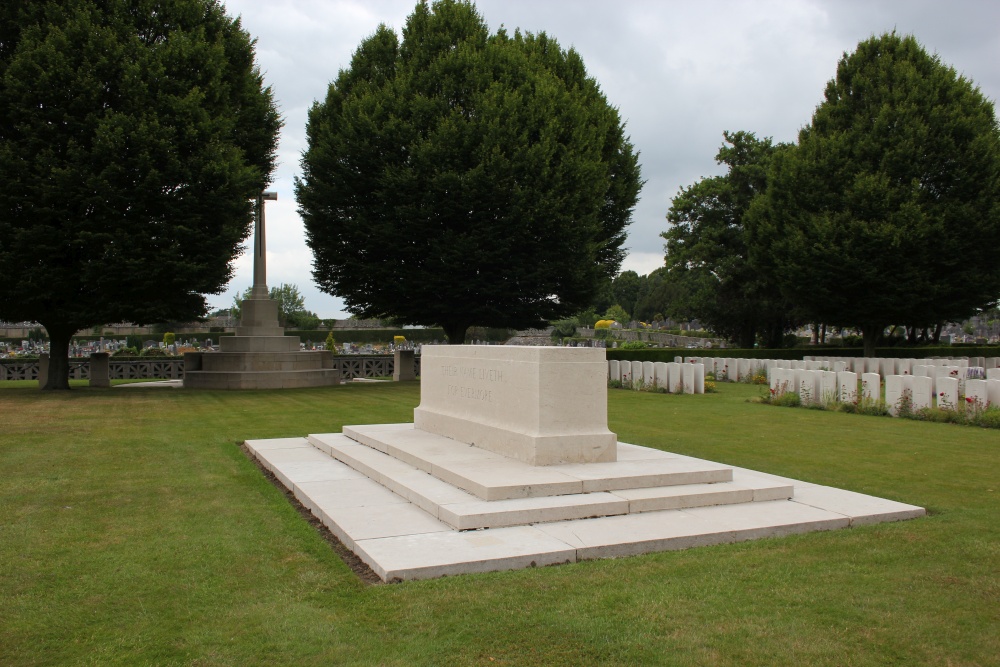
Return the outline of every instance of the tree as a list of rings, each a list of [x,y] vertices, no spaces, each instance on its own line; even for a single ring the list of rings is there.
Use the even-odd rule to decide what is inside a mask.
[[[645,285],[645,276],[639,276],[634,270],[628,270],[622,272],[613,279],[612,286],[612,290],[614,298],[614,303],[618,304],[627,312],[632,314],[632,317],[636,317],[636,305]]]
[[[687,319],[697,318],[718,334],[736,341],[742,348],[753,348],[760,333],[767,347],[780,347],[783,332],[791,325],[791,305],[781,297],[778,285],[767,272],[761,271],[749,261],[747,231],[744,218],[754,199],[766,190],[768,165],[775,154],[786,146],[772,144],[771,138],[757,139],[753,132],[723,132],[725,141],[715,160],[728,168],[725,174],[703,179],[679,192],[673,199],[667,218],[672,227],[660,235],[666,240],[666,274],[662,279],[685,295],[671,307],[674,315]]]
[[[108,322],[127,321],[142,323],[194,319],[206,311],[205,293],[220,293],[233,274],[231,262],[250,229],[251,200],[266,184],[273,169],[280,119],[255,63],[253,40],[216,0],[166,0],[150,5],[123,0],[41,0],[0,3],[0,177],[6,185],[0,192],[0,316],[16,320],[37,320],[46,327],[52,343],[47,389],[68,389],[68,344],[75,331]]]
[[[978,309],[995,303],[1000,290],[1000,265],[995,256],[1000,241],[1000,139],[993,104],[970,82],[926,52],[912,36],[900,37],[893,32],[861,42],[853,53],[844,55],[809,125],[800,131],[798,148],[777,155],[772,163],[767,194],[751,210],[752,257],[780,281],[782,292],[804,310],[809,320],[862,330],[866,355],[873,355],[881,333],[890,324],[926,325],[944,321],[960,321]]]
[[[622,246],[641,184],[637,159],[616,110],[608,102],[574,50],[565,51],[547,34],[491,33],[471,2],[442,0],[431,5],[421,1],[407,20],[401,41],[383,24],[359,46],[350,64],[330,86],[325,100],[310,110],[297,198],[314,258],[313,275],[320,288],[343,299],[348,311],[362,317],[397,317],[412,324],[442,325],[450,343],[462,343],[468,326],[515,327],[539,326],[590,306],[602,279],[616,275],[623,256]]]

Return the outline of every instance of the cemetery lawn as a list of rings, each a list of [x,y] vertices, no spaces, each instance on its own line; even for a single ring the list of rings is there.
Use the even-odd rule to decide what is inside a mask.
[[[932,513],[918,520],[636,557],[390,585],[363,583],[240,450],[241,441],[336,431],[346,424],[410,421],[420,396],[418,383],[357,383],[343,387],[273,392],[189,392],[173,389],[77,390],[54,394],[0,381],[0,663],[5,665],[66,664],[315,665],[886,665],[1000,665],[1000,437],[992,430],[747,403],[762,388],[720,383],[718,394],[681,396],[609,390],[609,421],[621,440],[921,505]]]

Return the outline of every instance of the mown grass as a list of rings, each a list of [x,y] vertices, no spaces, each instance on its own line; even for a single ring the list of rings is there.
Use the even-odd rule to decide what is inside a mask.
[[[790,410],[745,402],[759,387],[721,384],[717,394],[686,396],[609,391],[609,425],[623,440],[927,506],[933,514],[914,521],[622,559],[374,587],[362,583],[244,455],[236,443],[249,438],[283,437],[339,430],[344,424],[409,421],[420,396],[417,383],[357,384],[336,388],[274,392],[189,392],[166,389],[77,390],[51,394],[0,382],[0,664],[379,665],[509,664],[514,665],[886,665],[1000,665],[1000,486],[996,473],[1000,442],[995,431],[821,411]]]

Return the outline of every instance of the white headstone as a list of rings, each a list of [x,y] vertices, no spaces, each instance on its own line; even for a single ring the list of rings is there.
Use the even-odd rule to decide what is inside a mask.
[[[880,376],[876,371],[871,373],[866,373],[862,375],[862,397],[867,400],[874,401],[880,400],[881,392]]]
[[[966,381],[966,389],[965,394],[967,403],[966,407],[981,410],[986,408],[989,403],[987,380],[971,379]]]
[[[987,393],[989,406],[1000,408],[1000,379],[987,379]]]
[[[885,403],[891,415],[896,416],[898,412],[903,395],[904,387],[904,376],[898,375],[889,375],[885,377]]]
[[[839,393],[839,386],[836,372],[827,370],[818,371],[820,378],[820,389],[819,398],[821,402],[825,403],[838,401]]]
[[[851,371],[843,371],[837,373],[841,402],[856,402],[858,395],[857,374]]]
[[[847,370],[847,363],[844,361],[834,361],[832,364],[832,372],[842,372]]]
[[[667,363],[663,362],[654,362],[655,386],[658,388],[663,388],[669,390]]]
[[[686,363],[681,366],[681,374],[683,389],[683,393],[688,394],[694,394],[694,364]]]
[[[986,380],[1000,380],[1000,368],[988,368],[987,366],[986,373]]]
[[[694,378],[693,376],[693,393],[698,394],[705,394],[705,389],[704,383],[705,381],[705,364],[697,363],[693,365]]]
[[[913,409],[917,410],[931,407],[934,394],[934,387],[932,378],[928,376],[918,376],[914,375],[912,380],[913,394]]]
[[[678,362],[673,362],[671,363],[667,363],[668,383],[668,391],[671,393],[682,393],[683,389],[681,382],[681,370],[682,364]]]
[[[631,365],[632,387],[637,388],[643,380],[644,374],[643,362],[637,361],[632,361]]]
[[[620,365],[618,360],[608,360],[608,376],[610,380],[620,381]]]
[[[819,402],[820,386],[820,380],[819,371],[801,369],[797,369],[796,372],[797,385],[801,403],[806,404],[815,403]]]
[[[959,394],[959,382],[957,378],[950,376],[942,376],[937,378],[936,384],[937,398],[937,408],[954,409],[957,407]]]
[[[644,384],[647,388],[651,388],[655,387],[655,370],[653,362],[645,361],[647,362],[642,362],[642,375]]]

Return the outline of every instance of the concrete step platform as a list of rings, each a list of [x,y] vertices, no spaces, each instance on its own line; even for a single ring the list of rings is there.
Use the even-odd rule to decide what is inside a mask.
[[[347,450],[361,461],[361,445],[344,442],[349,438],[314,437],[317,447],[304,438],[246,441],[247,447],[300,501],[385,581],[419,579],[466,573],[505,570],[722,543],[918,517],[925,513],[920,507],[733,467],[730,486],[762,490],[759,501],[678,509],[657,509],[597,518],[580,518],[476,530],[460,530],[423,507],[431,497],[458,516],[454,509],[466,502],[483,503],[482,499],[466,500],[472,495],[453,486],[450,497],[439,479],[422,470],[388,466],[373,467],[371,457],[364,460],[373,472],[389,483],[385,485],[322,451],[322,446]],[[674,459],[696,465],[711,463],[689,457],[667,454],[619,443],[622,460]],[[646,489],[621,489],[611,493],[600,491],[583,495],[619,497],[628,502],[644,503]],[[783,487],[794,487],[791,500],[764,500],[767,494]],[[528,497],[528,502],[559,500],[559,496]],[[708,484],[717,489],[727,488],[719,484]],[[507,499],[485,504],[510,503]]]
[[[535,523],[722,504],[791,498],[792,485],[773,482],[753,482],[741,486],[730,482],[685,484],[609,491],[584,492],[551,496],[547,495],[487,501],[469,493],[430,473],[353,440],[343,434],[310,435],[307,440],[319,449],[409,501],[453,528],[460,530],[503,527]],[[676,467],[699,468],[694,462],[672,458],[652,459],[659,462],[670,461]],[[624,465],[635,466],[637,460]],[[527,465],[516,461],[517,467]]]
[[[656,450],[619,444],[619,450],[626,449],[624,457],[616,462],[535,466],[448,438],[413,428],[413,423],[360,426],[344,426],[342,434],[321,434],[309,436],[309,441],[340,460],[351,459],[351,455],[332,451],[332,443],[342,442],[333,436],[343,436],[425,472],[442,481],[487,501],[553,496],[692,484],[707,484],[732,481],[732,468],[711,462],[681,458]]]

